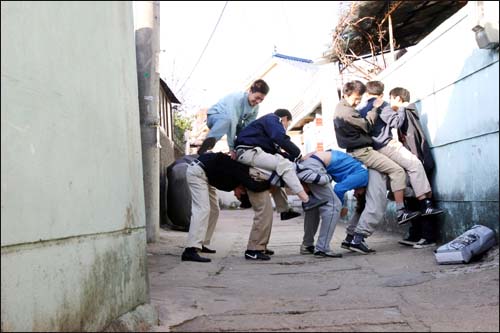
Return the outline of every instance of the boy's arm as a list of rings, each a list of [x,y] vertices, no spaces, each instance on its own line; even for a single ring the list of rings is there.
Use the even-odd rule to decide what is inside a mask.
[[[396,111],[393,110],[390,105],[387,104],[382,110],[380,117],[386,124],[392,128],[399,128],[403,125],[406,118],[405,108],[401,107]]]
[[[296,169],[297,177],[302,181],[306,183],[309,183],[321,185],[325,185],[331,183],[332,179],[331,175],[327,173],[319,173],[309,168],[303,166],[299,163],[296,163]]]

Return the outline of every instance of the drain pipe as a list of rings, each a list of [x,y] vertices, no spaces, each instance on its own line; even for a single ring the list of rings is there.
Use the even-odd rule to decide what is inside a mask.
[[[135,37],[140,118],[143,172],[144,193],[146,220],[146,234],[148,244],[158,240],[160,223],[159,218],[159,154],[160,146],[159,129],[160,121],[158,108],[159,82],[158,60],[160,44],[159,35],[159,1],[134,1],[134,15]]]

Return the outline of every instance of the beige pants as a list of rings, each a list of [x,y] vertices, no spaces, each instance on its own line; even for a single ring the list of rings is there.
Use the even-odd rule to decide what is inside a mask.
[[[420,160],[397,140],[391,140],[386,146],[378,150],[381,153],[388,157],[402,167],[408,174],[411,186],[417,198],[431,191],[431,187],[427,178],[424,167]]]
[[[193,247],[201,249],[203,245],[209,245],[216,226],[219,214],[219,207],[216,189],[208,184],[208,180],[204,171],[199,165],[189,165],[186,171],[186,179],[191,192],[192,201],[190,227],[186,247]]]
[[[270,154],[265,152],[259,147],[255,147],[250,149],[238,149],[237,151],[238,161],[249,166],[260,168],[270,171],[275,171],[279,175],[294,194],[304,191],[303,187],[300,182],[297,176],[294,163],[278,154]]]
[[[254,192],[247,190],[248,195],[254,211],[254,219],[248,242],[247,249],[250,250],[257,250],[261,251],[266,250],[270,238],[273,219],[273,210],[269,191],[258,192]]]
[[[371,147],[366,147],[364,148],[357,149],[349,153],[352,156],[357,159],[364,164],[367,168],[371,168],[376,170],[382,173],[387,174],[390,179],[391,188],[393,191],[404,190],[406,186],[406,176],[405,171],[402,167],[392,160],[385,155],[375,150]]]

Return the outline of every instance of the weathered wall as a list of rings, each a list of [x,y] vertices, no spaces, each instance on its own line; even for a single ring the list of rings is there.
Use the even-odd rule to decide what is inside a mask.
[[[1,9],[1,149],[1,303],[2,331],[39,331],[100,330],[113,319],[148,301],[146,259],[145,220],[140,141],[136,66],[132,6],[130,2],[1,2]]]
[[[437,166],[435,176],[432,182],[435,196],[439,206],[447,209],[448,213],[441,217],[443,240],[449,240],[459,235],[474,224],[482,224],[499,231],[499,108],[499,79],[498,50],[478,49],[472,29],[476,25],[475,2],[470,2],[464,8],[445,22],[399,60],[379,75],[378,79],[384,82],[386,97],[391,89],[397,86],[406,87],[412,94],[411,100],[417,102],[421,117],[421,121],[428,135]],[[498,2],[496,2],[496,19],[498,23]]]

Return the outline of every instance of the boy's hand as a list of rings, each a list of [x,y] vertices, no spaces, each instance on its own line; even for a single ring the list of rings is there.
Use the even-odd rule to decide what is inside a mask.
[[[340,212],[340,217],[342,218],[346,217],[348,213],[348,209],[347,207],[343,207]]]
[[[378,108],[379,107],[383,104],[384,101],[383,100],[381,97],[377,97],[377,99],[376,97],[373,103],[373,106]]]
[[[237,155],[236,151],[232,150],[230,152],[230,156],[232,160],[236,160],[237,159]]]

